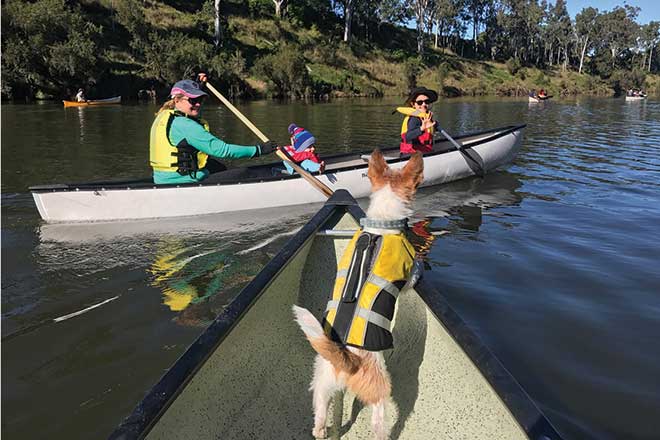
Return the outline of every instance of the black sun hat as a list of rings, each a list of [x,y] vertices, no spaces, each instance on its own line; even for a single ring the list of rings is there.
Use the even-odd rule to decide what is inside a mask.
[[[414,101],[417,97],[421,95],[425,95],[433,102],[437,101],[438,97],[438,93],[436,91],[428,89],[424,87],[416,87],[411,90],[406,101],[406,104],[409,104]]]

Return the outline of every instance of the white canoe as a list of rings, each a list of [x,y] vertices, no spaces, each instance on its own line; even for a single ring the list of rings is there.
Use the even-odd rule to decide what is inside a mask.
[[[626,96],[625,99],[627,101],[639,101],[647,98],[646,94],[641,96]]]
[[[281,173],[282,163],[275,163],[227,171],[227,182],[209,184],[155,185],[148,179],[134,181],[47,185],[30,187],[40,215],[47,222],[80,222],[130,220],[198,215],[306,204],[325,201],[325,196],[297,175],[290,176]],[[512,161],[520,147],[525,124],[488,130],[454,137],[466,147],[458,152],[448,140],[437,140],[433,152],[424,155],[425,168],[423,186],[442,184],[493,170]],[[342,154],[325,157],[326,172],[316,177],[333,190],[346,189],[359,199],[369,195],[370,185],[366,173],[369,152]],[[398,148],[382,149],[391,167],[403,167],[410,156],[399,154]]]
[[[314,352],[293,319],[291,306],[296,303],[321,317],[336,276],[335,267],[364,214],[348,193],[339,190],[226,307],[206,330],[167,371],[110,436],[111,440],[206,439],[311,439],[313,417],[312,396],[308,389],[313,372]],[[391,376],[393,393],[386,405],[385,424],[393,439],[561,440],[561,436],[509,372],[454,310],[437,287],[423,278],[414,288],[401,293],[393,326],[394,348],[385,354],[387,369]],[[328,439],[374,439],[370,424],[371,410],[358,404],[350,393],[336,393],[329,413]]]
[[[537,97],[528,96],[528,99],[530,103],[537,103],[545,101],[551,98],[553,96],[549,95],[551,96],[540,97],[536,96]]]

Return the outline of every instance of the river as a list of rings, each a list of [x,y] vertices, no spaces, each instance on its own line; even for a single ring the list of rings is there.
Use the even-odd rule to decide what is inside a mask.
[[[449,231],[435,240],[427,253],[427,273],[567,439],[658,439],[660,425],[660,100],[653,98],[642,102],[582,98],[531,104],[519,99],[459,99],[437,102],[434,111],[444,127],[452,134],[517,123],[527,123],[522,149],[511,167],[492,174],[419,191],[415,217],[432,229]],[[41,222],[27,187],[33,185],[148,175],[148,134],[156,106],[131,104],[94,108],[65,108],[53,103],[25,105],[2,104],[2,437],[8,439],[104,439],[223,307],[279,249],[293,230],[305,222],[319,206],[254,213],[244,217],[220,216],[98,225],[46,225]],[[340,100],[324,103],[247,102],[237,105],[262,131],[280,143],[287,141],[287,126],[293,121],[315,133],[320,154],[396,145],[402,116],[390,114],[399,101],[388,98]],[[208,102],[204,114],[216,134],[232,143],[253,144],[257,139],[224,107]],[[75,317],[68,315],[94,305],[99,306]]]

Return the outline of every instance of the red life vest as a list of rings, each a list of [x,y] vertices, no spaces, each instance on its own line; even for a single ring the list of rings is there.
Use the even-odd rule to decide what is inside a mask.
[[[417,151],[424,153],[431,152],[433,149],[433,139],[434,129],[433,127],[426,131],[425,131],[419,136],[410,142],[406,140],[406,134],[408,130],[408,119],[415,116],[406,116],[403,121],[401,129],[401,135],[400,152],[406,154],[411,154]]]

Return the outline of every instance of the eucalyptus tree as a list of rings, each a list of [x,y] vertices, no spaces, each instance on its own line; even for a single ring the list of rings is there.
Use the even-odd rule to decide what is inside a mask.
[[[394,25],[397,25],[405,22],[411,18],[411,15],[403,0],[371,0],[373,7],[371,8],[373,16],[377,23],[379,32],[382,24],[387,23]]]
[[[548,26],[551,38],[555,40],[557,44],[557,56],[556,60],[559,65],[562,53],[563,52],[564,57],[563,66],[563,70],[567,69],[569,58],[569,46],[572,40],[573,30],[571,20],[567,10],[565,0],[557,0],[555,5],[550,7],[548,19]]]
[[[451,34],[451,29],[454,28],[458,20],[464,5],[464,0],[436,0],[434,5],[435,33],[435,40],[434,45],[436,49],[440,43],[443,47],[447,45],[446,40],[443,44],[442,40],[445,30],[448,30],[447,34]]]
[[[286,0],[273,0],[273,2],[275,6],[275,13],[276,17],[281,18],[286,7]]]
[[[598,33],[599,20],[598,19],[599,14],[598,10],[592,7],[582,8],[582,11],[576,15],[575,22],[575,30],[576,38],[578,42],[580,50],[580,58],[578,71],[581,75],[585,56],[589,49],[589,48],[593,46]]]
[[[660,22],[656,21],[652,21],[647,24],[640,27],[640,42],[643,48],[645,55],[643,67],[650,72],[655,48],[660,42]],[[648,57],[646,57],[646,51],[648,51]]]
[[[609,51],[610,55],[610,61],[612,69],[616,68],[619,55],[625,50],[633,45],[639,26],[635,21],[640,9],[626,5],[623,7],[616,7],[611,11],[603,13],[597,17],[598,26],[602,31],[599,39],[600,47]]]
[[[433,0],[409,0],[413,9],[416,22],[417,42],[417,51],[419,55],[422,55],[424,51],[424,47],[425,27],[433,5]]]
[[[540,42],[542,39],[540,32],[540,27],[544,12],[535,0],[502,0],[501,4],[496,16],[497,25],[501,30],[504,35],[494,35],[492,38],[499,41],[501,45],[505,45],[507,56],[511,56],[515,59],[521,60],[527,63],[531,61],[534,53],[540,52]]]
[[[473,39],[475,54],[478,52],[478,47],[477,43],[480,25],[486,17],[486,15],[494,3],[494,0],[465,0],[464,9],[466,20],[472,22],[472,27]]]

